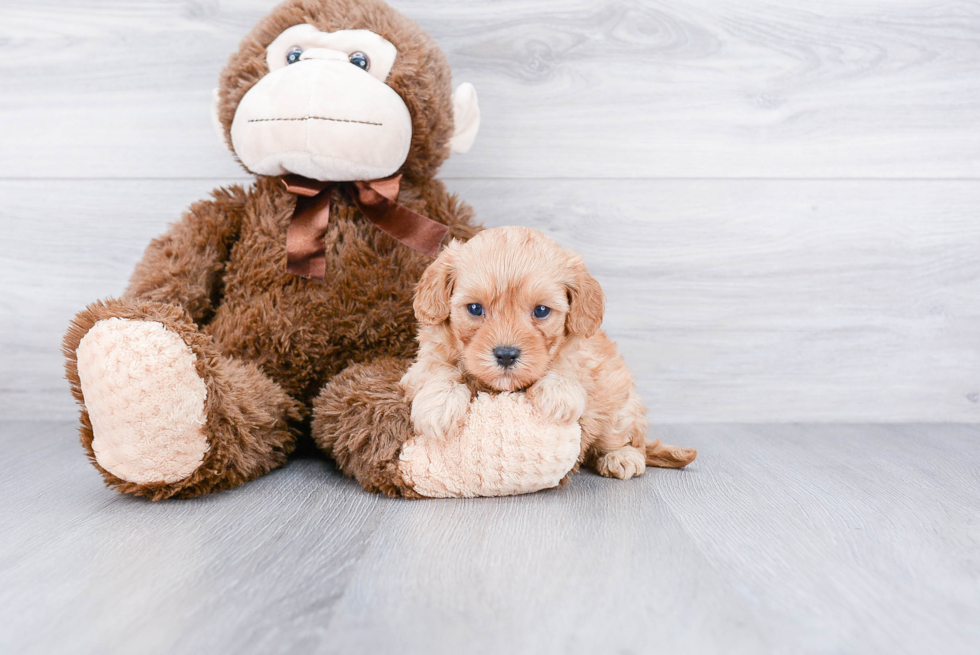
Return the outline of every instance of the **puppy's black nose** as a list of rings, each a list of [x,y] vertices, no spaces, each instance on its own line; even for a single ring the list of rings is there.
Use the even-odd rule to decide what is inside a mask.
[[[497,347],[492,351],[499,365],[505,368],[508,368],[514,365],[520,356],[520,349],[513,347],[501,347]]]

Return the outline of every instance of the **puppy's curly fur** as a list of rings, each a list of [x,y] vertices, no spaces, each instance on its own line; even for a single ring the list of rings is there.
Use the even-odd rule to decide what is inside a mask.
[[[581,257],[564,250],[554,241],[536,230],[519,227],[503,227],[481,232],[467,243],[453,242],[423,274],[413,304],[419,324],[419,357],[400,382],[412,404],[411,419],[417,433],[439,436],[452,435],[468,409],[471,396],[478,391],[525,391],[537,409],[556,423],[580,422],[582,430],[582,460],[602,475],[624,479],[643,474],[646,466],[683,467],[697,456],[694,450],[646,442],[646,410],[635,389],[633,378],[612,342],[600,329],[605,305],[600,285],[587,271]]]

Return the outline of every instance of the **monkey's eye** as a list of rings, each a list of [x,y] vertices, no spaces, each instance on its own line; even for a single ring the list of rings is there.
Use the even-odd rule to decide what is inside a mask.
[[[287,64],[293,64],[299,61],[301,56],[303,53],[303,49],[298,46],[293,46],[287,53],[286,58]]]
[[[355,65],[366,71],[370,70],[370,60],[366,54],[360,51],[358,51],[351,54],[349,58],[350,62]]]
[[[467,305],[467,310],[470,315],[474,317],[480,317],[484,315],[484,309],[482,305],[476,303],[472,303]]]
[[[538,306],[532,311],[535,318],[542,319],[547,318],[550,314],[552,310],[545,306]]]

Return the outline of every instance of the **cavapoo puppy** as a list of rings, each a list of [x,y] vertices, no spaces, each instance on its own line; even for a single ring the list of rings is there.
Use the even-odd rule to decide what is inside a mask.
[[[520,227],[502,227],[483,231],[465,243],[451,242],[421,277],[413,305],[419,324],[419,357],[400,382],[412,404],[411,418],[417,433],[444,438],[453,435],[475,392],[525,391],[538,410],[556,422],[580,421],[582,433],[582,461],[604,476],[626,479],[643,474],[646,466],[681,468],[695,459],[697,451],[646,441],[646,410],[635,389],[633,378],[611,340],[600,330],[604,308],[603,292],[597,281],[588,273],[580,256],[563,250],[556,242],[539,231]]]

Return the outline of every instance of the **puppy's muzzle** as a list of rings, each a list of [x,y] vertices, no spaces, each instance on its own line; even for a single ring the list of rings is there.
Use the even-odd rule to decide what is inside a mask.
[[[505,369],[512,367],[518,360],[521,351],[517,348],[509,346],[500,346],[492,350],[498,364]]]

